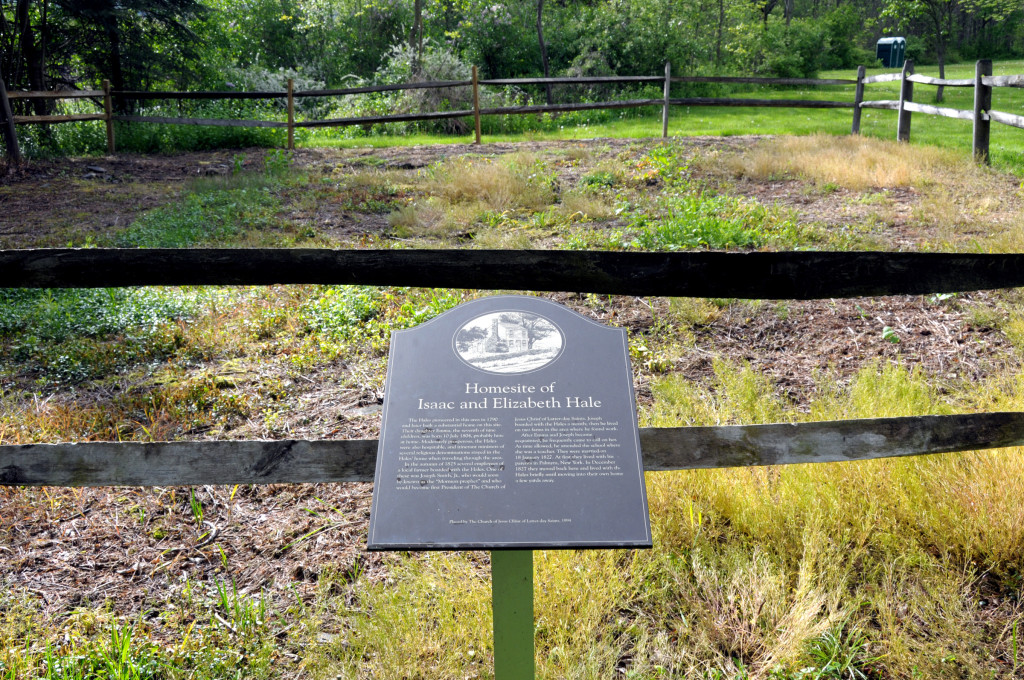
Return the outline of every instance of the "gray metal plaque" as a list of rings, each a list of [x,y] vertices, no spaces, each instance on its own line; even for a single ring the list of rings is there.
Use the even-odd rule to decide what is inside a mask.
[[[369,550],[492,549],[651,547],[651,536],[626,331],[598,324],[558,304],[536,297],[496,296],[465,303],[416,328],[392,333],[368,541]]]

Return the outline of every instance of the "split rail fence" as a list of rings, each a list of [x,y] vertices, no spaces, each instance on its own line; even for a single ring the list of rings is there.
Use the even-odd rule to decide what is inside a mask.
[[[474,65],[471,80],[421,82],[336,89],[296,91],[290,78],[285,91],[262,91],[152,92],[112,90],[107,80],[100,91],[8,92],[0,80],[0,114],[8,159],[21,162],[15,125],[23,124],[45,124],[98,120],[105,121],[108,151],[112,155],[116,150],[114,122],[275,128],[287,130],[287,148],[294,149],[295,129],[451,119],[473,117],[476,143],[480,145],[482,116],[538,114],[648,107],[662,107],[662,137],[668,137],[669,111],[672,106],[806,108],[819,109],[849,108],[853,110],[852,135],[860,132],[861,113],[864,108],[897,110],[897,140],[909,141],[912,112],[973,121],[973,152],[980,161],[988,163],[990,121],[1024,129],[1024,116],[991,110],[993,87],[1024,87],[1024,75],[992,76],[992,60],[978,60],[974,79],[939,79],[914,74],[913,62],[908,59],[902,72],[865,77],[865,67],[859,67],[856,79],[816,79],[708,76],[672,76],[670,64],[666,63],[664,76],[634,76],[480,79]],[[335,97],[384,92],[471,86],[473,109],[298,121],[295,115],[295,99],[313,97]],[[623,85],[663,83],[662,98],[480,108],[480,86],[531,86],[615,84]],[[178,117],[114,114],[116,100],[286,100],[286,121]],[[672,83],[693,83],[771,86],[769,87],[855,85],[854,101],[720,97],[671,98]],[[13,116],[10,99],[76,99],[90,98],[102,105],[103,113],[69,115]],[[914,83],[943,87],[974,87],[974,109],[967,111],[921,104],[913,101]],[[865,85],[901,81],[899,100],[864,100]]]
[[[934,294],[1024,286],[1024,254],[960,254],[871,252],[641,253],[548,251],[433,251],[277,249],[139,249],[43,249],[0,251],[0,287],[106,287],[160,285],[229,285],[328,284],[549,291],[646,296],[683,296],[758,299],[820,299],[903,294]],[[105,442],[0,445],[0,486],[152,486],[373,481],[377,440]],[[852,461],[889,457],[979,450],[1024,445],[1024,412],[995,412],[969,414],[745,426],[642,428],[640,438],[645,471]]]

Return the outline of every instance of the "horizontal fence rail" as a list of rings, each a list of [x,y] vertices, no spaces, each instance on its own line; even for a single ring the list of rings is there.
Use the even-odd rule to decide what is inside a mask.
[[[220,441],[134,443],[94,442],[70,444],[0,445],[0,486],[170,486],[174,485],[373,482],[378,440],[282,441]],[[640,442],[645,472],[658,471],[857,461],[895,457],[992,449],[1024,445],[1024,412],[998,412],[975,414],[716,427],[640,428]]]
[[[337,284],[577,292],[647,296],[722,297],[753,299],[813,299],[958,292],[1024,286],[1024,254],[990,254],[859,252],[633,252],[589,251],[241,249],[90,249],[33,249],[0,251],[0,287],[79,287],[88,288],[155,285],[214,285]]]

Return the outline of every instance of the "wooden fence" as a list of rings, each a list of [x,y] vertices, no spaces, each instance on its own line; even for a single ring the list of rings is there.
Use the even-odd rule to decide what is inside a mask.
[[[476,143],[481,143],[481,116],[555,113],[588,110],[603,110],[657,106],[662,108],[662,136],[667,138],[669,109],[673,106],[819,108],[849,108],[853,110],[852,134],[859,134],[862,108],[897,110],[897,140],[909,142],[911,117],[914,112],[973,121],[973,152],[980,162],[988,162],[990,121],[1024,129],[1024,116],[991,110],[992,87],[1024,87],[1024,75],[992,76],[992,60],[978,60],[974,79],[939,79],[914,74],[913,62],[908,59],[902,72],[865,77],[865,67],[859,67],[856,79],[821,79],[697,76],[673,76],[667,63],[664,76],[622,76],[563,78],[479,79],[474,66],[471,80],[422,82],[323,90],[296,91],[290,78],[285,91],[140,92],[111,90],[109,81],[104,81],[102,91],[8,92],[0,80],[0,114],[9,160],[21,161],[15,128],[16,124],[48,124],[79,121],[104,120],[109,154],[117,151],[113,121],[167,124],[276,128],[287,130],[288,148],[293,149],[296,128],[336,127],[473,117]],[[333,97],[372,93],[471,86],[473,109],[300,121],[295,118],[295,99],[311,97]],[[663,98],[487,108],[480,108],[480,86],[639,84],[663,83]],[[114,114],[116,98],[139,100],[285,99],[287,121],[197,118]],[[670,91],[672,83],[748,84],[774,86],[804,86],[855,85],[854,101],[847,101],[714,97],[671,98]],[[103,113],[43,116],[13,116],[10,99],[76,99],[90,98],[102,105]],[[942,87],[974,87],[974,109],[970,111],[920,104],[913,101],[913,83]],[[864,100],[865,85],[897,81],[901,83],[899,100]]]
[[[587,292],[605,294],[730,297],[753,299],[806,299],[879,295],[943,293],[1024,286],[1024,254],[990,254],[798,252],[758,253],[634,253],[547,251],[242,250],[232,249],[188,250],[44,249],[0,251],[0,287],[93,287],[192,284],[262,285],[282,283],[319,283]],[[376,440],[302,441],[116,442],[0,445],[0,485],[141,486],[372,481],[377,447]],[[1024,445],[1024,413],[1012,412],[722,427],[643,428],[641,448],[646,471],[849,461]]]
[[[102,91],[8,92],[0,80],[0,113],[8,158],[20,162],[15,124],[47,124],[77,121],[104,120],[109,154],[117,151],[113,121],[166,124],[277,128],[287,130],[287,147],[293,150],[295,129],[450,119],[473,117],[476,143],[481,143],[481,116],[556,113],[587,110],[604,110],[659,106],[662,110],[662,136],[667,138],[670,107],[675,106],[815,108],[849,108],[853,110],[852,134],[859,134],[862,108],[897,110],[897,140],[909,141],[912,112],[973,121],[973,152],[980,162],[988,162],[990,121],[1024,129],[1024,116],[991,110],[992,87],[1024,87],[1024,75],[992,76],[992,60],[978,60],[974,79],[937,79],[914,74],[913,62],[908,59],[902,72],[865,77],[865,67],[859,67],[856,79],[814,79],[710,76],[672,76],[670,64],[666,64],[664,76],[627,76],[497,79],[479,79],[476,66],[472,69],[472,80],[423,82],[322,90],[295,91],[292,78],[284,91],[141,92],[111,90],[109,81],[104,81]],[[372,93],[459,87],[472,87],[473,109],[298,121],[295,115],[295,99],[314,97],[336,97]],[[484,108],[480,107],[480,86],[577,85],[608,84],[648,84],[663,83],[662,98]],[[260,100],[285,99],[287,121],[197,118],[114,114],[116,100]],[[776,86],[808,86],[855,85],[854,101],[711,97],[671,98],[670,93],[672,83],[741,84]],[[13,116],[10,99],[75,99],[88,98],[102,105],[103,113],[43,116]],[[920,104],[913,101],[914,83],[943,87],[974,87],[974,109],[969,111]],[[864,100],[865,85],[895,81],[902,83],[899,100]]]

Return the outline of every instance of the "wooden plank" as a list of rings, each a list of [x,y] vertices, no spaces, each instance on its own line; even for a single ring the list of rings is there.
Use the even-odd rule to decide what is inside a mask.
[[[974,112],[970,111],[939,107],[923,104],[908,101],[904,103],[904,108],[909,111],[922,113],[950,118],[972,121],[974,120]]]
[[[697,83],[711,83],[760,84],[778,86],[815,86],[856,84],[857,80],[847,79],[818,79],[796,78],[748,77],[717,76],[677,76],[672,78],[672,82]]]
[[[855,135],[860,134],[862,111],[862,106],[864,91],[864,87],[865,67],[862,65],[858,67],[854,101],[853,106],[854,108],[851,127],[851,134]]]
[[[786,108],[811,108],[820,109],[853,108],[853,102],[847,102],[820,100],[786,100],[764,99],[717,98],[698,97],[694,98],[671,99],[671,105],[693,106],[751,107]]]
[[[474,111],[470,109],[453,111],[421,113],[399,114],[380,116],[357,117],[295,122],[295,128],[336,127],[354,125],[365,125],[394,122],[403,122],[427,120],[435,120],[465,117],[470,117],[474,115]]]
[[[977,450],[1024,445],[1024,412],[995,412],[963,415],[829,421],[808,423],[743,426],[641,429],[641,443],[646,471],[852,461],[904,456]]]
[[[910,136],[912,117],[912,111],[906,107],[906,104],[913,101],[913,82],[908,79],[914,72],[913,60],[907,59],[904,64],[900,89],[900,96],[898,109],[897,130],[897,141],[904,142],[910,142]]]
[[[987,86],[994,87],[1015,87],[1017,88],[1024,87],[1024,75],[1018,74],[1017,75],[995,76],[987,75],[982,77],[982,83]]]
[[[1021,116],[993,110],[987,111],[989,120],[994,121],[1014,127],[1024,129],[1024,116]]]
[[[377,450],[377,440],[289,441],[227,441],[139,443],[127,442],[9,445],[0,446],[0,486],[151,486],[341,482],[372,482]],[[976,414],[717,427],[641,428],[640,439],[646,472],[851,461],[1020,446],[1024,443],[1024,412]]]
[[[630,83],[662,82],[663,78],[658,76],[592,76],[590,77],[563,77],[541,78],[497,79],[479,80],[479,85],[508,86],[535,85],[570,84]]]
[[[106,79],[102,81],[104,96],[104,101],[103,99],[105,128],[107,140],[108,154],[114,154],[116,150],[115,135],[113,124],[113,106],[111,92],[111,82]]]
[[[669,117],[671,100],[670,96],[671,92],[671,62],[666,60],[665,67],[665,75],[663,89],[662,125],[662,139],[668,138],[668,133]]]
[[[863,82],[867,84],[889,82],[899,81],[902,77],[902,73],[892,73],[890,74],[882,74],[866,77]]]
[[[984,77],[992,74],[992,60],[983,59],[976,62],[975,84],[973,104],[972,150],[976,161],[987,165],[990,164],[990,119],[987,112],[992,106],[992,88],[983,83]]]
[[[864,101],[860,103],[861,108],[885,109],[892,110],[898,110],[899,106],[899,100],[870,100],[868,101]]]
[[[266,99],[285,98],[288,94],[283,91],[279,92],[275,91],[230,91],[223,91],[187,92],[177,91],[112,91],[113,95],[127,99],[140,100],[150,100],[155,99],[178,100],[242,99]]]
[[[917,74],[913,74],[907,78],[912,82],[936,86],[953,87],[974,87],[974,79],[944,79],[934,78]]]
[[[598,109],[608,109],[629,108],[646,106],[663,105],[663,99],[644,99],[588,103],[505,107],[484,109],[479,110],[479,115],[510,115],[576,111]],[[401,114],[382,116],[347,118],[297,122],[295,127],[328,127],[354,125],[366,125],[382,123],[446,119],[450,118],[471,117],[477,113],[472,109],[455,111]]]
[[[664,100],[660,99],[644,99],[581,103],[570,103],[550,105],[537,105],[506,107],[482,109],[481,113],[485,115],[507,115],[564,112],[601,109],[611,109],[634,108],[648,106],[660,106],[664,105]]]
[[[340,96],[358,94],[421,89],[436,89],[452,87],[464,87],[473,85],[471,80],[469,81],[429,81],[410,83],[358,87],[321,90],[298,91],[294,93],[294,97],[309,97]]]
[[[13,119],[16,124],[55,124],[82,121],[105,120],[105,114],[77,114],[73,115],[56,115],[34,116],[13,116]]]
[[[295,111],[294,96],[294,79],[290,78],[287,81],[287,149],[294,150]]]
[[[0,446],[0,485],[109,486],[147,486],[371,481],[373,477],[377,446],[377,440],[347,440],[343,441],[232,441],[135,443],[107,443],[101,442],[46,445]]]
[[[479,87],[478,68],[474,65],[472,68],[472,94],[474,117],[475,144],[481,145],[481,117],[480,108]]]
[[[218,119],[207,119],[185,118],[154,116],[116,115],[113,120],[129,122],[140,122],[170,124],[206,126],[235,127],[284,128],[289,127],[286,122],[250,120]]]
[[[29,249],[0,251],[0,287],[100,287],[162,285],[348,284],[473,289],[589,292],[606,294],[743,298],[748,299],[816,299],[907,294],[929,294],[1024,286],[1024,254],[994,254],[914,252],[624,252],[590,251],[239,249],[86,249]]]
[[[100,97],[104,96],[104,90],[67,90],[63,91],[12,91],[7,93],[9,99],[70,99]]]

